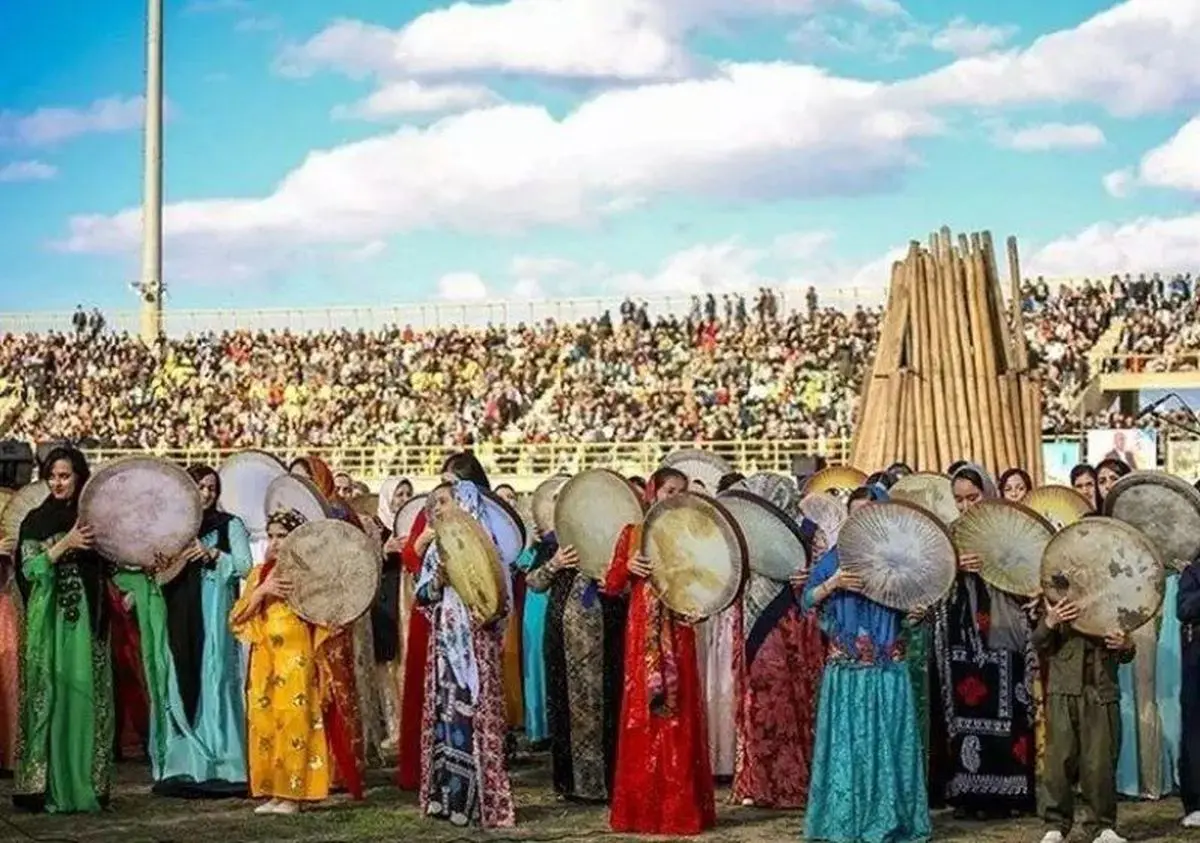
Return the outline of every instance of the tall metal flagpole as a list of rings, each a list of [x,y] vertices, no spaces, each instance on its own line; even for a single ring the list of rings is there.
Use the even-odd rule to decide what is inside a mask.
[[[144,156],[143,244],[139,292],[142,299],[140,324],[142,340],[148,344],[155,343],[162,334],[164,288],[162,276],[163,134],[163,0],[148,0],[147,4],[145,125]]]

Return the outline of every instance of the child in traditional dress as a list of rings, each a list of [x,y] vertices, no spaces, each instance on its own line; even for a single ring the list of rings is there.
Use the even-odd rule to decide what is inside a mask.
[[[1074,794],[1077,785],[1090,812],[1084,826],[1096,843],[1126,843],[1115,831],[1117,806],[1116,771],[1120,745],[1120,690],[1117,667],[1132,660],[1136,652],[1127,633],[1116,630],[1097,642],[1068,628],[1079,617],[1079,607],[1066,599],[1054,603],[1045,601],[1046,612],[1033,634],[1033,642],[1048,664],[1046,761],[1042,785],[1042,814],[1049,828],[1041,843],[1061,843],[1074,826]]]
[[[265,564],[249,573],[244,593],[231,610],[230,623],[234,635],[250,646],[247,686],[248,742],[247,753],[251,796],[270,800],[256,808],[255,813],[289,815],[299,812],[302,804],[324,801],[340,773],[346,787],[357,799],[362,797],[362,781],[339,700],[354,692],[352,688],[339,687],[335,672],[327,666],[328,645],[338,633],[303,621],[285,602],[294,586],[275,565],[279,542],[305,522],[303,515],[289,509],[270,515],[266,531],[270,541]]]

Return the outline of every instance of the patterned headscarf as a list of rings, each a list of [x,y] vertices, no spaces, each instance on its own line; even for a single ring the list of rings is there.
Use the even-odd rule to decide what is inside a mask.
[[[289,534],[307,522],[306,517],[296,510],[292,509],[280,509],[271,513],[267,519],[267,525],[268,529],[274,525],[283,527]]]
[[[434,625],[434,634],[439,653],[444,653],[457,682],[468,689],[472,703],[479,695],[479,675],[473,642],[472,617],[470,611],[453,587],[448,585],[444,588],[439,606],[440,614]],[[495,532],[490,523],[479,488],[473,482],[460,480],[453,484],[453,496],[458,507],[483,525],[495,541]],[[430,544],[423,560],[416,588],[418,592],[432,585],[442,564],[436,540]],[[504,615],[507,615],[512,600],[507,572],[503,578],[506,584]],[[428,505],[432,506],[432,494]]]

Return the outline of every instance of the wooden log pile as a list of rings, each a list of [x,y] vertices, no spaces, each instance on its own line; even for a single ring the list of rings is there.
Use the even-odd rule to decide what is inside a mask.
[[[913,240],[905,258],[893,265],[887,305],[872,372],[864,384],[858,409],[858,423],[852,446],[852,465],[870,473],[901,461],[920,471],[944,472],[955,460],[967,459],[998,473],[1012,467],[1025,468],[1039,485],[1043,478],[1041,386],[1031,371],[1020,305],[1020,269],[1016,239],[1007,239],[1012,310],[1005,309],[990,232],[953,236],[946,226],[930,236],[928,248]]]

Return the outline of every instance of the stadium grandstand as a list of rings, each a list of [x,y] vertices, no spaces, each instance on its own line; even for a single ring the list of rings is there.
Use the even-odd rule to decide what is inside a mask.
[[[789,289],[740,295],[464,304],[301,311],[166,312],[166,337],[154,348],[133,337],[133,314],[31,314],[0,317],[0,438],[79,441],[103,458],[138,449],[212,460],[232,450],[255,447],[286,453],[316,449],[363,478],[397,472],[421,477],[435,471],[446,448],[473,447],[503,474],[536,474],[601,464],[645,468],[678,443],[707,442],[745,468],[786,469],[796,454],[844,455],[853,428],[856,398],[875,347],[882,310],[881,292]],[[1046,436],[1075,436],[1088,428],[1135,426],[1135,413],[1087,412],[1080,399],[1096,374],[1103,371],[1197,371],[1200,354],[1196,285],[1192,277],[1123,277],[1107,281],[1027,282],[1021,296],[1033,358],[1045,385]]]

